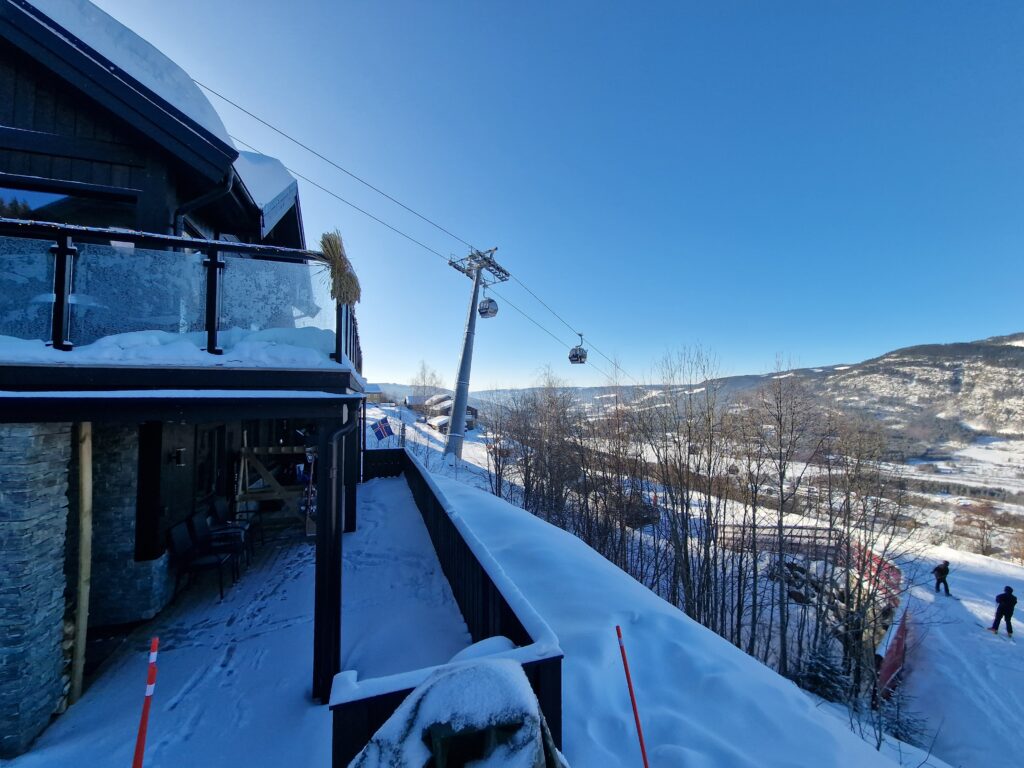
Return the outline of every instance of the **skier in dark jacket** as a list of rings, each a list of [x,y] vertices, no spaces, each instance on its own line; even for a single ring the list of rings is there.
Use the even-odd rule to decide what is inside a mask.
[[[997,605],[994,623],[990,629],[994,633],[998,633],[998,628],[1001,620],[1005,620],[1006,628],[1008,636],[1012,637],[1013,633],[1011,619],[1018,599],[1013,594],[1013,590],[1011,586],[1006,586],[1003,593],[995,597]]]
[[[949,561],[943,561],[942,563],[934,568],[932,572],[935,577],[935,593],[939,592],[940,585],[944,588],[946,596],[950,596],[950,592],[947,579],[950,569],[950,565]]]

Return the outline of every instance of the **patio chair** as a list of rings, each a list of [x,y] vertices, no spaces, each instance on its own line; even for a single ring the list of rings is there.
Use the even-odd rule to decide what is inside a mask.
[[[182,576],[187,574],[191,580],[193,572],[217,569],[220,597],[223,601],[224,591],[223,568],[231,562],[231,555],[227,553],[201,552],[196,545],[187,522],[183,521],[171,527],[168,536],[168,545],[172,558],[176,565],[176,576],[174,594],[177,594]]]
[[[245,549],[245,545],[241,537],[236,534],[232,534],[228,536],[214,536],[205,512],[198,512],[189,519],[189,524],[198,550],[203,553],[220,554],[227,554],[231,559],[233,576],[236,583],[240,576],[240,569],[241,557]]]
[[[218,496],[210,506],[211,530],[215,538],[219,536],[240,536],[246,546],[247,560],[250,564],[254,555],[255,541],[253,533],[258,526],[262,533],[262,527],[258,518],[247,519],[231,518],[229,514],[229,503],[227,499]]]

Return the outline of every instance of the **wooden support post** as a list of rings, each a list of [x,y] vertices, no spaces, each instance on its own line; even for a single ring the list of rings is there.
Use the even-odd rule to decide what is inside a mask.
[[[78,453],[78,469],[79,547],[75,628],[72,664],[70,703],[75,703],[82,695],[89,608],[91,572],[93,493],[92,462],[92,426],[90,422],[79,423],[77,447]]]

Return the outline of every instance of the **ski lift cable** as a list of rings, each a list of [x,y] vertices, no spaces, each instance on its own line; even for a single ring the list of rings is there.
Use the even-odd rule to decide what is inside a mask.
[[[496,294],[499,298],[548,335],[561,345],[571,350],[574,347],[564,341],[534,318],[507,299],[492,288],[491,292]],[[613,378],[607,373],[597,366],[590,364],[593,369],[610,381]]]
[[[286,166],[286,168],[290,173],[326,193],[413,243],[435,255],[447,262],[448,258],[438,251],[395,227],[387,222],[346,199],[324,186],[295,170]],[[247,142],[233,135],[229,135],[231,139],[255,152],[259,153],[259,150]]]
[[[347,200],[326,187],[291,168],[286,168],[290,173],[328,194],[419,246],[439,257],[447,263],[448,259],[439,252]],[[500,298],[524,317],[563,346],[571,349],[572,345],[568,344],[530,315],[496,291],[493,286],[489,286],[488,290]],[[255,152],[260,152],[253,145],[233,135],[229,135],[231,139]],[[607,379],[613,379],[610,375],[597,366],[591,364],[592,368]]]
[[[196,84],[213,94],[288,140],[403,208],[463,244],[475,249],[472,244],[373,185],[349,171],[342,166],[306,144],[294,138],[287,133],[196,79]],[[289,172],[406,239],[447,262],[451,260],[438,251],[343,197],[330,189],[292,168],[285,166]],[[573,332],[579,335],[577,330],[535,292],[515,275],[509,274],[514,280],[557,319]],[[619,371],[635,382],[637,380],[590,341],[590,347]],[[253,151],[262,154],[257,148],[236,136],[228,134],[232,140]],[[518,307],[514,308],[537,325],[535,320],[524,313]],[[550,331],[539,325],[546,332],[552,335]],[[602,372],[606,378],[612,378]]]
[[[294,169],[286,166],[287,170],[292,174],[359,212],[413,243],[442,259],[447,263],[449,259],[436,250],[409,235],[371,213],[342,197],[332,190],[302,174]],[[572,345],[568,344],[534,318],[514,304],[490,286],[489,290],[564,347],[572,349]],[[258,149],[248,142],[236,136],[228,134],[232,140],[253,151],[259,153]],[[519,280],[515,278],[517,282],[554,314],[558,315]],[[600,368],[591,363],[592,368],[607,379],[612,380],[611,376]],[[616,368],[630,376],[613,361],[609,360]],[[609,359],[592,344],[590,346],[602,356]]]
[[[216,90],[200,81],[192,79],[197,85],[294,144],[305,150],[410,213],[471,249],[478,250],[470,242],[394,197],[302,141]],[[395,232],[441,258],[446,258],[438,251],[417,240],[330,190],[291,169],[287,170]],[[535,292],[515,275],[510,273],[511,277],[525,290],[557,319],[576,334],[580,333]],[[639,383],[636,379],[611,358],[589,341],[592,349],[619,371],[635,383]],[[252,146],[231,135],[231,138],[257,152]]]
[[[471,243],[435,221],[417,211],[303,142],[216,90],[200,81],[192,79],[197,85],[286,139],[315,156],[449,236],[466,246],[476,250]],[[442,254],[357,206],[328,189],[289,168],[294,175],[298,176],[374,220],[441,258],[445,258]],[[579,332],[538,295],[516,276],[512,273],[511,277],[554,316],[574,333]],[[590,342],[591,348],[622,373],[636,383],[636,379],[611,358]],[[231,135],[232,139],[258,152],[255,148]]]
[[[304,149],[345,174],[412,214],[470,248],[476,250],[473,245],[436,222],[408,206],[369,182],[322,154],[305,143],[295,138],[209,86],[197,80],[193,79],[196,84],[202,88],[291,142]]]
[[[578,335],[583,335],[567,321],[546,302],[515,275],[510,273],[513,280],[517,283],[564,325],[569,328],[572,332]],[[588,340],[589,346],[619,371],[630,379],[635,383],[639,383],[636,379],[611,358],[606,355],[591,342]]]

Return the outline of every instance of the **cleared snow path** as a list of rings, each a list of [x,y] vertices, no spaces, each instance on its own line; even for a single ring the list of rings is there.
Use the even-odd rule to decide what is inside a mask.
[[[342,646],[343,669],[358,671],[359,680],[404,672],[444,663],[471,643],[470,635],[441,569],[424,524],[405,478],[374,479],[358,487],[359,511],[357,531],[345,536],[343,546],[343,591]]]
[[[930,550],[925,572],[943,559],[951,561],[950,588],[955,599],[933,593],[931,582],[913,589],[910,610],[915,617],[907,691],[913,699],[909,707],[927,717],[931,735],[937,731],[933,752],[951,765],[965,767],[1011,763],[1020,750],[1020,731],[1024,709],[1024,609],[1015,612],[1015,640],[1011,643],[1002,627],[998,638],[985,631],[994,618],[995,596],[1009,584],[1024,604],[1024,568],[990,558],[940,547]]]
[[[107,664],[81,701],[54,722],[26,755],[3,764],[16,768],[79,766],[122,768],[131,764],[146,679],[149,637],[160,636],[158,676],[149,724],[145,765],[149,768],[214,765],[223,768],[233,766],[330,765],[331,721],[328,709],[311,701],[314,574],[313,545],[303,537],[268,542],[257,550],[257,560],[243,572],[240,583],[226,589],[224,602],[219,602],[214,574],[205,574],[156,619],[137,630]]]

